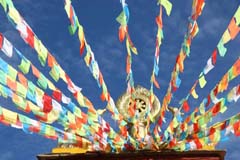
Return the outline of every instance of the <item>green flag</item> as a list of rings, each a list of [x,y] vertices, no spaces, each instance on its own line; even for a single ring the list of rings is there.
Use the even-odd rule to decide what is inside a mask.
[[[23,58],[21,61],[21,64],[17,67],[25,74],[27,74],[29,72],[30,66],[31,64],[29,60]]]

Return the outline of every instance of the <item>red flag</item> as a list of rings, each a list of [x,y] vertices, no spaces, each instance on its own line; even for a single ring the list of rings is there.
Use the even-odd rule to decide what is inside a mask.
[[[99,83],[101,87],[103,83],[103,77],[101,71],[99,71]]]
[[[110,131],[110,127],[109,123],[103,123],[106,124],[102,127],[104,127],[104,132],[109,133]]]
[[[26,113],[30,113],[31,111],[31,109],[28,103],[27,104],[26,109],[24,110]]]
[[[26,39],[25,39],[28,44],[33,48],[34,48],[34,34],[32,30],[27,26],[27,33],[28,35]]]
[[[65,76],[65,77],[67,81],[68,87],[73,88],[73,84],[70,78],[66,73]]]
[[[215,133],[216,129],[214,128],[210,128],[209,133],[209,135],[211,135]]]
[[[183,108],[185,112],[189,112],[190,108],[190,107],[187,101],[184,101],[183,104]]]
[[[84,124],[88,123],[87,122],[88,117],[87,114],[82,114],[81,117],[83,118],[80,118],[77,120]]]
[[[214,95],[215,97],[218,93],[218,87],[217,85],[213,91]]]
[[[120,26],[119,29],[119,39],[121,43],[125,38],[126,34],[125,27],[124,26]]]
[[[199,139],[195,139],[194,141],[197,147],[197,149],[201,149],[203,147]]]
[[[59,103],[60,101],[61,103],[62,95],[61,91],[56,90],[54,91],[53,91],[52,95]]]
[[[160,15],[158,16],[157,16],[155,20],[159,28],[162,28],[163,26],[161,15]]]
[[[43,100],[43,106],[44,104],[43,108],[43,112],[48,113],[52,110],[53,106],[52,108],[52,98],[49,96],[45,94],[44,93]]]
[[[205,107],[208,107],[211,101],[211,98],[209,94],[207,98],[209,99],[207,99],[207,103],[206,103]]]
[[[196,14],[199,15],[201,14],[203,5],[204,5],[204,1],[206,0],[198,0],[196,6]]]
[[[237,95],[239,95],[240,93],[240,84],[237,89]]]
[[[35,133],[39,133],[41,129],[41,127],[39,123],[39,121],[37,126],[30,126],[29,129],[30,131]]]
[[[158,121],[158,125],[161,126],[162,126],[162,121],[163,123],[161,116]]]
[[[70,19],[70,23],[73,25],[74,24],[73,15],[74,15],[72,5],[70,8],[70,17],[69,15]]]
[[[104,94],[103,92],[100,96],[100,99],[103,101],[107,100],[106,99]]]
[[[36,119],[38,119],[40,121],[47,122],[48,118],[47,119],[47,114],[43,114],[45,115],[35,115]]]
[[[3,37],[1,33],[0,34],[0,48],[2,48],[3,41]]]
[[[234,130],[234,134],[237,136],[240,136],[240,121],[236,122],[233,126]]]
[[[131,69],[131,61],[130,57],[131,59],[130,55],[127,55],[126,62],[126,73],[129,74]]]
[[[220,110],[221,106],[221,101],[219,102],[215,105],[214,106],[212,110],[212,115],[214,116],[218,114]]]
[[[217,49],[215,49],[212,54],[212,64],[215,65],[216,64],[217,54]]]
[[[85,46],[85,42],[84,39],[81,39],[80,50],[80,55],[82,55],[84,51]]]
[[[198,123],[193,123],[194,133],[197,133],[199,131],[199,127]]]

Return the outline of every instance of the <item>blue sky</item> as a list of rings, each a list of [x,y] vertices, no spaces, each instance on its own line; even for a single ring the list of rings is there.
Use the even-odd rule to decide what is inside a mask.
[[[70,36],[67,28],[69,24],[64,8],[64,4],[63,0],[40,0],[24,0],[18,1],[14,0],[14,4],[20,13],[49,50],[54,55],[61,66],[77,85],[82,88],[82,92],[92,101],[96,108],[104,108],[106,104],[100,101],[100,96],[101,92],[79,53],[79,44],[77,36]],[[95,57],[98,62],[109,90],[114,100],[125,91],[126,87],[125,61],[126,55],[125,43],[121,44],[118,39],[118,30],[119,24],[114,20],[121,11],[121,5],[119,1],[109,0],[102,1],[96,0],[86,0],[78,1],[74,0],[73,4],[80,21],[85,30],[85,35],[95,54]],[[171,104],[173,106],[178,106],[178,102],[186,95],[205,65],[213,50],[216,46],[236,10],[240,4],[240,0],[229,0],[214,1],[206,0],[206,4],[202,14],[199,18],[198,22],[199,28],[199,33],[192,43],[190,57],[185,60],[185,72],[180,75],[182,82],[181,86],[175,94]],[[133,64],[132,68],[136,85],[141,85],[147,88],[150,88],[150,76],[153,64],[153,60],[155,45],[155,36],[157,29],[155,22],[155,18],[159,10],[155,0],[128,0],[130,12],[129,31],[132,39],[139,52],[139,56],[133,56]],[[160,70],[157,79],[161,87],[160,90],[155,89],[155,93],[161,101],[165,94],[176,57],[179,52],[180,48],[187,25],[187,19],[191,12],[192,0],[178,1],[180,0],[171,0],[173,7],[170,17],[166,16],[165,11],[163,17],[164,29],[164,39],[161,49],[159,66]],[[28,135],[19,130],[1,125],[0,126],[0,160],[29,159],[33,159],[37,154],[50,152],[52,147],[56,146],[56,142],[49,140],[37,135]],[[240,35],[227,45],[228,52],[224,58],[218,58],[216,67],[207,75],[206,80],[208,81],[207,86],[203,89],[198,88],[199,100],[190,99],[189,104],[193,110],[215,85],[234,62],[240,54]],[[35,52],[23,42],[18,33],[8,21],[2,8],[0,10],[0,32],[4,34],[12,43],[44,73],[48,73],[39,63]],[[233,136],[226,142],[223,142],[218,145],[218,149],[227,149],[227,159],[232,160],[236,160],[239,156],[240,144],[239,146],[240,139]],[[223,115],[217,116],[213,121],[220,121],[239,112],[239,102],[229,106],[229,110]],[[0,105],[16,111],[14,106],[7,100],[0,98]],[[1,52],[0,56],[11,64],[16,67],[16,59],[9,59]],[[55,84],[67,94],[66,86],[60,82]],[[239,83],[240,77],[231,82],[229,89]],[[112,124],[113,127],[117,125],[109,118],[109,114],[105,114],[104,118]],[[28,77],[30,80],[34,77]]]

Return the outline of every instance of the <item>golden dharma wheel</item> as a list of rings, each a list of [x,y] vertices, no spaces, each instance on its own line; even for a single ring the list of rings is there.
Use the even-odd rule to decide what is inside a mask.
[[[120,96],[120,97],[117,101],[116,106],[120,114],[123,115],[124,119],[128,122],[129,129],[128,130],[132,137],[139,140],[145,138],[148,132],[148,128],[146,127],[147,123],[148,117],[151,117],[151,120],[154,121],[160,111],[160,103],[157,97],[153,94],[152,97],[153,99],[152,104],[150,100],[151,92],[145,88],[138,85],[132,93],[128,93],[126,92]]]
[[[141,122],[145,122],[147,121],[146,116],[151,116],[154,120],[159,113],[160,109],[160,102],[157,96],[153,95],[153,102],[151,105],[150,100],[150,95],[151,95],[150,91],[145,88],[141,86],[137,86],[133,92],[131,93],[133,94],[129,93],[125,92],[125,93],[121,95],[117,101],[116,106],[118,109],[119,113],[123,115],[125,120],[131,123],[136,119],[136,121]],[[134,116],[132,116],[131,112],[130,114],[131,110],[135,111],[134,112]]]

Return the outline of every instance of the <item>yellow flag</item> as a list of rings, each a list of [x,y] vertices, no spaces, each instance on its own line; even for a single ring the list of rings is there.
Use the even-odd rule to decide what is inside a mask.
[[[34,46],[37,53],[41,52],[40,51],[40,41],[35,35],[34,38]]]
[[[194,88],[191,93],[191,95],[194,97],[192,98],[198,99],[198,94],[196,92],[195,88]]]
[[[45,132],[46,135],[49,136],[55,136],[56,133],[53,127],[48,125],[46,125]]]
[[[2,112],[4,119],[5,120],[10,123],[12,124],[16,124],[17,120],[17,115],[19,115],[15,112],[13,112],[4,108],[2,108]]]
[[[78,92],[77,96],[77,100],[80,105],[86,107],[84,102],[84,98],[81,92]]]
[[[67,82],[67,81],[66,77],[65,72],[59,64],[58,67],[61,79],[65,82]]]
[[[17,82],[17,88],[16,93],[24,98],[26,98],[27,90],[22,84]]]
[[[44,93],[41,89],[37,88],[35,88],[36,95],[39,97],[43,97]]]
[[[52,111],[48,113],[47,122],[47,123],[51,123],[50,124],[56,121],[59,117],[59,115],[60,111],[56,110],[52,110]]]
[[[178,125],[179,124],[176,117],[174,117],[173,122],[173,126],[175,129]]]
[[[10,9],[9,7],[9,13],[8,13],[11,18],[13,19],[16,24],[20,23],[21,22],[21,18],[17,10],[16,9],[11,7]]]
[[[71,112],[67,112],[67,114],[69,122],[75,124],[76,122],[75,121],[75,117]]]
[[[228,29],[224,32],[224,33],[222,37],[223,43],[226,44],[230,39],[231,41],[231,37],[229,32]]]
[[[202,89],[206,84],[208,82],[205,80],[205,76],[203,74],[199,79],[199,84]]]
[[[228,108],[224,105],[225,106],[221,106],[220,113],[224,113],[227,109]]]
[[[234,16],[236,21],[236,23],[239,27],[240,21],[240,7],[238,7],[237,11]]]
[[[28,101],[27,104],[33,112],[39,112],[40,110],[40,108],[34,104],[32,102]]]
[[[48,80],[47,79],[48,87],[52,90],[56,90],[56,88],[52,82]]]
[[[75,109],[74,112],[76,116],[82,118],[82,114],[81,110],[77,107],[75,105]]]
[[[98,115],[102,115],[106,110],[107,109],[98,109],[97,111]]]
[[[84,58],[86,65],[89,66],[90,62],[90,58],[91,58],[89,53],[87,53]]]
[[[172,3],[170,1],[166,0],[158,0],[158,4],[161,4],[165,9],[168,16],[170,15],[172,8]]]

